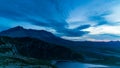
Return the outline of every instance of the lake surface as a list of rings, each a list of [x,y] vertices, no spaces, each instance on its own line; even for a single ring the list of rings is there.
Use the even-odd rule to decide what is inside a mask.
[[[101,65],[88,64],[78,62],[74,62],[70,61],[68,62],[60,62],[56,63],[57,68],[114,68],[112,67]]]

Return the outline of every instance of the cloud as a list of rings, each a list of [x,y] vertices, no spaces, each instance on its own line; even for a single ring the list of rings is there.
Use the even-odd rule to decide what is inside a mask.
[[[84,31],[72,30],[66,29],[68,30],[62,31],[67,33],[62,34],[65,36],[78,37],[82,36],[89,33],[88,31]]]
[[[120,38],[119,40],[120,36],[113,35],[109,34],[102,34],[98,35],[87,35],[81,38],[84,38],[89,41],[107,41],[105,42],[110,41],[113,40],[111,41],[116,41],[120,40]]]
[[[20,25],[27,28],[38,29],[42,29],[55,31],[53,32],[60,35],[59,36],[63,35],[74,36],[80,36],[85,34],[88,32],[80,31],[80,29],[83,28],[82,29],[86,27],[81,27],[81,28],[80,27],[76,29],[69,29],[69,25],[66,21],[66,20],[68,17],[71,11],[77,7],[78,6],[83,5],[89,2],[89,0],[83,1],[85,0],[23,0],[25,1],[19,0],[0,0],[0,15],[1,19],[5,19],[7,21],[3,21],[8,25],[4,25],[2,22],[1,25],[4,26],[13,27],[19,25]]]
[[[120,39],[117,37],[120,37],[120,31],[119,33],[120,25],[120,11],[119,13],[120,4],[119,6],[120,1],[106,0],[103,0],[99,1],[92,1],[88,4],[83,7],[85,8],[81,8],[81,6],[76,9],[73,11],[72,12],[67,20],[69,23],[69,28],[73,29],[73,28],[75,29],[76,27],[76,29],[80,26],[89,24],[91,26],[80,31],[87,31],[88,33],[84,35],[79,37],[79,38],[77,37],[77,40],[82,40],[80,39],[89,40],[105,40],[103,41],[108,40],[116,40]],[[68,36],[66,37],[64,38],[66,38],[70,39],[69,38]],[[73,39],[76,38],[76,37],[73,37]]]
[[[90,27],[90,25],[86,24],[88,25],[82,25],[76,28],[78,30],[80,30],[85,29]]]
[[[117,5],[113,7],[113,9],[112,7],[110,11],[113,13],[110,14],[105,16],[105,19],[110,22],[115,23],[120,23],[120,10],[119,12],[120,8],[120,5]]]
[[[85,24],[89,24],[87,23],[94,25],[98,25],[107,24],[108,22],[109,21],[105,20],[104,16],[106,16],[110,14],[111,12],[111,8],[115,6],[116,5],[118,5],[119,1],[109,0],[103,0],[97,1],[93,0],[88,3],[90,4],[85,4],[87,5],[77,7],[75,10],[73,10],[67,20],[67,21],[71,23],[72,22],[79,22],[79,23],[83,22]]]
[[[120,30],[119,32],[120,26],[120,25],[116,26],[105,25],[101,25],[103,26],[91,27],[87,29],[83,29],[83,31],[87,31],[91,33],[88,34],[93,35],[106,34],[110,34],[118,36],[120,36]]]
[[[103,17],[109,15],[110,13],[111,12],[106,12],[108,13],[104,13],[99,15],[90,16],[88,19],[91,21],[97,22],[96,23],[95,27],[96,26],[101,26],[99,25],[109,24],[111,22],[109,22]]]
[[[74,41],[83,41],[83,38],[81,37],[74,37],[66,36],[62,36],[61,38]]]
[[[54,20],[60,22],[66,19],[69,15],[69,14],[71,11],[72,10],[77,6],[81,5],[82,3],[84,4],[88,2],[90,0],[86,0],[86,2],[83,1],[85,0],[64,0],[66,1],[62,0],[24,0],[26,1],[18,0],[11,0],[13,1],[7,0],[1,0],[0,3],[0,13],[1,11],[0,16],[3,17],[8,18],[16,20],[25,21],[29,19],[35,19],[36,21],[36,17],[40,22],[41,20],[41,18],[48,21],[49,22],[51,21],[49,20]]]
[[[92,41],[101,42],[102,41],[107,42],[112,40],[113,41],[120,41],[120,36],[119,36],[108,34],[95,35],[91,35],[87,34],[86,35],[78,37],[74,37],[66,36],[62,36],[63,40],[64,39],[75,41]]]

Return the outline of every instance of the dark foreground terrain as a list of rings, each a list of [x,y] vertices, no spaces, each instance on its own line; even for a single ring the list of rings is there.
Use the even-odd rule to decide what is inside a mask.
[[[79,54],[74,52],[70,49],[69,48],[58,45],[45,42],[37,39],[25,37],[23,38],[16,38],[4,37],[0,37],[0,61],[3,61],[0,64],[2,66],[12,65],[21,66],[31,66],[29,65],[34,66],[34,65],[37,66],[41,66],[42,64],[43,68],[45,66],[55,67],[56,66],[52,65],[51,61],[54,60],[81,60],[82,58],[83,57]]]
[[[52,63],[51,61],[55,60],[56,61],[78,61],[84,63],[98,64],[112,66],[120,66],[120,43],[119,41],[101,42],[80,41],[76,42],[77,41],[69,41],[58,37],[49,32],[43,30],[39,30],[25,29],[23,27],[17,26],[19,27],[16,27],[9,29],[5,31],[0,32],[0,59],[1,63],[0,63],[2,66],[9,65],[21,65],[25,66],[26,65],[31,66],[35,65],[36,66],[43,65],[52,67],[56,67]]]

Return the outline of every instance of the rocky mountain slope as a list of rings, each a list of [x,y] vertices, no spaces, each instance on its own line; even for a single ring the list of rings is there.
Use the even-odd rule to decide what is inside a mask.
[[[0,61],[3,61],[0,64],[3,66],[37,66],[39,67],[44,66],[41,68],[47,67],[45,66],[49,67],[48,66],[52,68],[55,66],[51,64],[51,60],[81,60],[82,58],[82,56],[81,55],[74,52],[68,48],[54,44],[48,43],[49,42],[40,41],[42,40],[27,37],[21,38],[17,38],[3,37],[4,36],[0,37],[0,57],[1,57]]]

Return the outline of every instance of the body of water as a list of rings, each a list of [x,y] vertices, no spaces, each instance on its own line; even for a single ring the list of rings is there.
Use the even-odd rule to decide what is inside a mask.
[[[67,61],[69,62],[60,62],[56,63],[57,68],[110,68],[112,67],[101,65],[88,64],[77,62]]]

